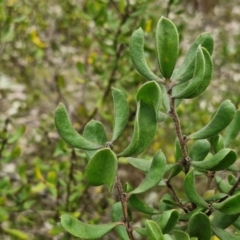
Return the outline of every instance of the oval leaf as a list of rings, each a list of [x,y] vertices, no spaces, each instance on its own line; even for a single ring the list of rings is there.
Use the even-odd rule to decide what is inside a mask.
[[[104,147],[100,145],[87,140],[78,133],[73,127],[68,117],[66,109],[64,105],[65,104],[60,103],[55,112],[55,124],[58,132],[65,142],[72,146],[73,147],[85,150],[94,150]]]
[[[118,222],[106,224],[97,224],[99,225],[86,224],[71,216],[67,214],[63,214],[61,217],[61,223],[62,225],[68,232],[77,237],[85,239],[97,239],[102,237],[112,230],[112,229],[122,223]]]
[[[157,25],[156,38],[156,44],[158,61],[160,70],[164,78],[169,79],[171,76],[175,66],[178,57],[179,47],[179,37],[177,29],[173,23],[168,19],[162,16]]]
[[[228,147],[235,138],[236,138],[240,131],[240,109],[238,109],[238,111],[237,109],[234,117],[231,123],[229,124],[224,133],[224,141],[225,147]]]
[[[232,215],[234,215],[240,213],[240,203],[239,205],[240,199],[240,193],[237,194],[229,197],[227,199],[219,203],[213,203],[212,206],[216,209],[225,214]]]
[[[84,129],[83,133],[83,137],[88,140],[92,142],[103,146],[106,145],[107,141],[107,136],[104,127],[101,122],[93,120],[91,120],[91,121],[87,123]],[[85,151],[88,158],[89,159],[93,158],[91,157],[96,153],[95,149],[94,151]]]
[[[212,147],[214,153],[216,153],[223,149],[224,148],[224,144],[223,137],[219,134],[215,136],[210,139],[210,140]]]
[[[134,32],[131,37],[130,42],[129,48],[130,52],[131,59],[133,64],[136,69],[142,76],[148,80],[155,80],[159,79],[149,68],[145,59],[144,52],[144,33],[142,29],[140,27],[138,30],[134,31]]]
[[[195,141],[189,153],[189,156],[191,160],[196,161],[200,161],[204,160],[206,156],[207,156],[211,149],[211,146],[208,140],[204,139],[203,140],[199,140]]]
[[[114,222],[122,221],[123,218],[124,220],[124,216],[121,202],[118,202],[113,204],[111,212],[111,220]],[[121,226],[116,226],[114,230],[115,230],[119,238],[119,239],[124,240],[129,240],[128,234],[127,233],[126,228],[127,227],[119,225]]]
[[[137,110],[135,120],[134,131],[131,143],[129,145],[123,152],[118,155],[120,156],[130,156],[138,154],[145,150],[151,143],[154,138],[157,128],[157,111],[160,105],[161,101],[161,90],[157,83],[153,82],[147,82],[138,90],[137,97],[138,102],[137,106]]]
[[[211,158],[203,161],[193,161],[191,162],[192,166],[196,167],[196,168],[208,170],[213,171],[218,171],[226,169],[228,167],[234,163],[237,159],[237,155],[235,151],[231,149],[225,148],[221,150]]]
[[[151,215],[155,214],[159,214],[160,213],[159,211],[155,209],[150,207],[139,199],[136,195],[131,195],[128,199],[128,201],[134,209],[135,209],[146,214],[151,214]]]
[[[210,122],[204,127],[198,131],[188,136],[188,139],[204,139],[212,137],[216,135],[229,125],[233,118],[235,114],[235,107],[231,102],[230,100],[224,100],[226,101],[222,102],[217,111],[214,115]]]
[[[221,178],[217,176],[215,176],[215,180],[219,190],[223,193],[226,193],[227,194],[230,190],[232,187],[232,185],[228,184],[226,181]]]
[[[185,86],[185,82],[183,90],[181,86],[180,85],[180,89],[177,84],[173,89],[173,94],[171,95],[175,98],[189,98],[197,88],[201,85],[203,81],[205,81],[204,77],[205,69],[205,61],[202,49],[199,47],[197,50],[195,62],[195,65],[193,79],[188,82],[188,85]]]
[[[146,220],[146,224],[147,232],[148,239],[153,240],[164,240],[164,238],[162,232],[160,228],[157,224],[157,223],[151,220]]]
[[[185,232],[180,230],[174,230],[173,232],[174,236],[176,239],[177,240],[181,240],[179,239],[184,240],[190,240],[190,239],[189,235]]]
[[[146,173],[148,172],[152,162],[152,160],[147,160],[143,159],[133,158],[129,157],[128,159],[127,157],[127,160],[131,165],[140,170]]]
[[[187,232],[189,233],[190,237],[196,237],[199,239],[210,240],[212,235],[212,232],[209,217],[207,216],[203,213],[195,213],[197,214],[193,215],[189,221],[188,225],[188,229]]]
[[[87,182],[91,185],[96,186],[103,185],[104,183],[107,187],[109,191],[111,191],[114,184],[115,178],[117,171],[117,165],[118,165],[116,156],[115,155],[110,149],[106,148],[98,151],[96,153],[89,162],[87,166],[86,171],[85,173]]]
[[[195,187],[195,183],[194,170],[192,169],[193,170],[189,171],[184,180],[184,186],[185,192],[189,200],[194,203],[198,206],[201,206],[205,208],[208,208],[208,203],[196,192]]]
[[[146,175],[145,179],[142,182],[137,188],[129,193],[130,194],[137,194],[142,193],[150,189],[158,184],[164,175],[165,171],[166,163],[166,159],[164,154],[160,151],[158,151],[155,155],[152,161],[152,163],[148,172]]]
[[[118,139],[118,138],[122,133],[128,121],[129,113],[129,108],[128,103],[126,97],[123,93],[123,92],[117,89],[113,88],[112,89],[112,93],[114,104],[114,126],[113,131],[112,142]]]
[[[199,46],[200,45],[206,49],[209,53],[211,56],[213,49],[213,43],[214,45],[213,39],[210,33],[206,32],[204,33],[202,33],[194,42],[189,49],[183,62],[183,63],[180,68],[175,70],[172,77],[174,81],[183,82],[190,80],[193,76],[194,70],[195,60],[197,49]]]

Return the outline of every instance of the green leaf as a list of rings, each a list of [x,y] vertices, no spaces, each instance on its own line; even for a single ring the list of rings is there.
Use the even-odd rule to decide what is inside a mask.
[[[128,157],[127,160],[131,165],[140,170],[146,173],[148,172],[152,162],[152,160],[139,159],[137,158]]]
[[[101,122],[95,120],[91,120],[91,121],[87,123],[84,129],[83,133],[83,137],[88,140],[96,144],[100,145],[105,146],[107,142],[107,136],[104,127]],[[88,156],[88,159],[91,159],[92,157],[96,152],[96,150],[92,150],[94,151],[85,151],[87,156]]]
[[[240,203],[239,205],[240,199],[240,193],[237,194],[229,197],[227,199],[221,202],[217,203],[213,203],[212,205],[214,209],[218,210],[223,213],[226,214],[230,215],[234,215],[240,213]]]
[[[235,107],[231,102],[230,100],[225,100],[225,101],[221,103],[221,104],[209,123],[201,129],[198,131],[188,136],[188,139],[204,139],[212,137],[216,135],[229,125],[233,118],[235,114]]]
[[[71,216],[67,214],[63,214],[61,217],[61,223],[62,225],[68,232],[77,237],[85,239],[97,239],[102,237],[112,230],[112,229],[121,224],[120,222],[111,223],[107,224],[100,224],[96,225],[90,224],[86,224]]]
[[[147,233],[147,229],[146,228],[142,228],[136,227],[133,229],[140,235],[144,237],[148,237]]]
[[[198,96],[205,91],[208,86],[209,86],[212,76],[213,69],[213,65],[210,54],[209,53],[205,48],[202,48],[203,53],[205,62],[205,69],[203,79],[199,85],[188,97],[189,98],[193,98]]]
[[[192,169],[193,170],[189,171],[184,180],[184,186],[185,192],[189,200],[194,203],[198,206],[205,207],[203,208],[208,208],[208,203],[196,192],[195,187],[195,183],[194,170]]]
[[[137,71],[145,78],[148,80],[156,80],[160,78],[154,74],[149,68],[145,59],[144,52],[144,33],[142,29],[140,27],[138,30],[134,31],[131,37],[130,42],[129,49],[132,62]]]
[[[177,84],[174,88],[173,86],[173,92],[172,96],[175,98],[179,99],[186,98],[191,98],[191,93],[192,95],[200,85],[205,81],[204,77],[205,69],[205,61],[203,52],[201,47],[200,46],[197,50],[195,62],[194,73],[192,80],[189,81],[187,86],[186,84],[186,87],[184,82],[184,87],[183,90],[181,86],[180,85],[180,89]]]
[[[213,39],[210,33],[206,32],[204,33],[202,33],[194,42],[189,49],[183,62],[183,63],[180,68],[175,70],[173,73],[172,79],[175,81],[180,82],[184,82],[189,80],[193,77],[194,71],[195,59],[197,50],[199,46],[200,45],[206,49],[209,53],[211,56],[213,49],[213,43],[214,45]]]
[[[199,140],[195,141],[189,153],[189,156],[192,161],[200,161],[204,160],[206,156],[207,156],[211,149],[211,146],[208,140],[204,139],[203,140]]]
[[[131,195],[128,199],[128,201],[134,209],[135,209],[146,214],[151,214],[151,215],[155,214],[159,214],[160,212],[157,210],[151,207],[150,207],[139,199],[136,195],[132,194],[134,195]]]
[[[214,211],[213,218],[211,220],[211,224],[222,229],[224,229],[228,227],[234,223],[232,222],[235,222],[238,218],[240,215],[240,213],[232,215],[228,215],[220,212],[221,211]]]
[[[224,148],[224,144],[223,137],[219,134],[215,136],[210,139],[210,140],[212,147],[214,153],[216,153],[223,149]]]
[[[19,140],[20,137],[24,134],[26,130],[26,126],[22,125],[23,126],[18,127],[14,134],[15,135],[13,135],[10,137],[9,137],[7,142],[10,144],[11,144]]]
[[[199,208],[196,208],[190,212],[183,214],[182,213],[179,217],[179,220],[184,221],[188,221],[191,217],[197,213],[199,213],[203,211],[205,211],[203,210],[207,208],[197,207]]]
[[[130,156],[138,154],[145,150],[151,143],[154,138],[157,128],[157,109],[159,108],[161,101],[161,90],[157,83],[152,81],[146,83],[138,90],[137,97],[138,102],[137,106],[137,110],[135,120],[134,131],[131,143],[129,145],[123,152],[118,155],[120,156]]]
[[[228,167],[234,163],[237,159],[237,155],[235,151],[231,149],[225,148],[221,150],[211,158],[203,161],[191,161],[192,166],[196,167],[196,168],[208,170],[213,171],[218,171],[226,169]]]
[[[185,232],[180,230],[174,230],[173,233],[176,240],[190,240],[190,239],[189,235]]]
[[[227,193],[226,194],[230,191],[230,189],[233,187],[221,178],[217,176],[215,176],[215,180],[219,190],[223,193]]]
[[[145,192],[158,184],[164,175],[165,171],[166,163],[166,159],[164,154],[160,151],[158,151],[155,155],[152,161],[152,163],[148,172],[146,175],[145,179],[142,182],[137,188],[129,193],[130,194],[137,194]]]
[[[149,240],[164,240],[164,238],[162,232],[160,228],[157,224],[157,223],[151,220],[146,220],[147,235]]]
[[[6,228],[1,229],[7,234],[14,238],[14,239],[27,240],[29,239],[29,236],[24,232],[16,229]]]
[[[124,216],[121,202],[117,202],[112,205],[111,214],[111,220],[114,222],[122,221],[123,218],[124,220]],[[128,234],[127,233],[126,228],[127,227],[119,225],[121,226],[116,226],[114,230],[115,230],[119,238],[119,239],[124,240],[129,240]]]
[[[128,103],[126,97],[123,93],[123,92],[117,89],[113,88],[112,89],[112,93],[114,104],[114,126],[113,131],[112,142],[113,142],[119,138],[119,137],[122,133],[128,121],[129,113],[129,108]]]
[[[224,240],[239,240],[239,235],[235,235],[215,226],[212,226],[212,229],[214,233],[219,239]]]
[[[156,38],[156,44],[158,61],[160,70],[164,78],[169,79],[171,76],[175,66],[178,57],[179,47],[179,37],[177,29],[173,23],[168,19],[162,16],[157,25]]]
[[[89,141],[80,135],[73,127],[68,117],[66,109],[64,105],[65,104],[60,103],[55,112],[55,124],[58,132],[65,142],[74,147],[77,148],[85,150],[94,150],[104,147],[102,146],[94,143],[90,141]]]
[[[209,217],[203,213],[195,213],[197,214],[193,215],[189,221],[188,225],[188,229],[187,232],[189,233],[190,237],[197,237],[198,239],[209,240],[211,239],[212,233]]]
[[[228,147],[235,138],[236,138],[240,131],[240,109],[237,109],[234,117],[231,123],[229,124],[224,133],[224,141],[225,147]]]
[[[105,184],[107,187],[109,191],[111,191],[113,187],[117,170],[117,165],[118,165],[116,156],[115,155],[110,149],[106,148],[98,151],[96,153],[89,162],[87,166],[85,174],[86,174],[86,179],[90,185],[97,186]]]
[[[164,211],[160,217],[160,218],[155,221],[160,225],[160,227],[164,235],[165,234],[171,232],[174,228],[177,223],[179,218],[179,214],[177,210],[173,209],[172,210]]]

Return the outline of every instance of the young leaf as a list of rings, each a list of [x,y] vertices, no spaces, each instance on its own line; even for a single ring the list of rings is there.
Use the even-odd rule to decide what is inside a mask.
[[[77,148],[85,150],[95,150],[104,147],[100,145],[87,140],[78,133],[73,127],[68,117],[66,109],[64,105],[65,104],[60,103],[55,112],[55,124],[58,132],[65,142],[74,147]]]
[[[179,239],[184,240],[190,240],[190,239],[189,235],[185,232],[180,230],[174,230],[173,233],[176,240],[181,240]]]
[[[213,69],[213,65],[210,54],[209,53],[205,48],[202,48],[203,53],[205,62],[205,70],[204,74],[203,79],[199,85],[188,97],[189,98],[193,98],[198,96],[205,91],[208,86],[209,86],[212,76]]]
[[[188,225],[188,229],[187,232],[189,233],[190,237],[196,237],[199,239],[210,240],[212,235],[212,232],[209,217],[207,216],[203,213],[195,213],[197,214],[193,215],[189,221]]]
[[[117,170],[117,159],[115,155],[110,149],[106,148],[98,151],[96,153],[89,162],[87,166],[86,171],[85,173],[87,182],[91,185],[96,186],[103,185],[104,183],[107,187],[109,191],[111,191],[114,184],[116,174]]]
[[[238,218],[240,215],[240,213],[232,215],[230,215],[224,214],[219,211],[214,211],[214,214],[212,219],[211,220],[211,224],[222,229],[224,229],[228,227],[234,223],[232,222],[235,222]]]
[[[61,217],[61,223],[62,225],[68,232],[77,237],[85,239],[97,239],[102,237],[112,230],[112,229],[121,224],[121,222],[118,222],[106,224],[97,224],[99,225],[86,224],[71,216],[67,214],[63,214]]]
[[[139,186],[134,190],[129,193],[130,194],[137,194],[142,193],[150,189],[158,184],[162,178],[165,172],[166,163],[166,159],[164,154],[160,151],[158,151],[153,158],[151,166],[145,178]]]
[[[199,140],[195,141],[189,153],[189,158],[190,156],[191,161],[200,161],[204,160],[206,156],[207,156],[211,149],[211,146],[208,140],[204,139],[203,140]]]
[[[194,70],[195,60],[197,49],[199,46],[200,45],[206,49],[209,53],[211,56],[213,49],[213,39],[210,33],[206,32],[204,33],[202,33],[194,42],[189,49],[183,63],[180,68],[175,70],[173,73],[172,79],[175,81],[180,82],[184,82],[190,80],[193,76]]]
[[[113,142],[118,139],[118,138],[122,133],[128,121],[129,113],[129,108],[128,103],[125,96],[122,91],[118,90],[119,89],[112,88],[112,93],[114,104],[114,126],[113,131],[112,142]]]
[[[223,149],[224,148],[224,144],[223,137],[222,138],[221,134],[219,134],[215,136],[210,139],[210,140],[212,147],[214,153],[216,153]]]
[[[128,157],[127,160],[131,165],[140,170],[146,173],[148,172],[152,162],[152,160],[139,159],[137,158]]]
[[[184,186],[185,192],[189,200],[194,203],[198,206],[201,206],[205,208],[208,208],[208,203],[196,192],[195,187],[195,183],[194,170],[192,169],[193,170],[189,171],[184,180]]]
[[[161,90],[158,84],[153,81],[145,83],[138,91],[137,96],[138,105],[137,103],[137,109],[134,128],[134,131],[131,143],[129,145],[123,152],[118,155],[120,156],[130,156],[141,153],[143,151],[149,146],[154,138],[157,128],[157,112],[161,102]]]
[[[234,117],[231,123],[229,124],[224,133],[224,141],[225,147],[228,147],[235,138],[236,138],[240,131],[240,109],[238,109],[238,111],[237,109]]]
[[[219,239],[224,240],[239,240],[239,235],[235,235],[215,226],[212,226],[212,229],[214,233]]]
[[[177,99],[188,98],[205,80],[203,77],[204,77],[205,69],[205,61],[202,49],[201,47],[198,47],[196,55],[194,71],[193,79],[188,82],[188,85],[185,86],[185,83],[184,84],[185,87],[182,90],[181,85],[179,90],[177,85],[173,88],[173,92],[172,96]]]
[[[231,149],[225,148],[221,150],[211,158],[203,161],[191,161],[192,166],[197,167],[195,168],[203,169],[211,171],[218,171],[226,169],[228,167],[234,163],[237,159],[237,155],[235,151]]]
[[[164,78],[169,79],[171,76],[175,66],[178,57],[179,47],[179,37],[177,29],[173,23],[168,19],[162,16],[157,25],[156,38],[156,44],[158,61],[160,70]]]
[[[124,220],[124,216],[121,202],[117,202],[113,204],[111,212],[111,219],[113,222],[117,222],[122,221],[123,218]],[[121,226],[116,226],[114,230],[115,230],[119,238],[119,239],[124,240],[129,240],[128,234],[127,233],[126,228],[127,227],[119,225]]]
[[[230,100],[224,100],[226,101],[222,102],[218,109],[209,123],[204,127],[198,131],[188,136],[188,139],[204,139],[212,137],[216,135],[229,125],[233,118],[235,113],[235,107],[231,102]]]
[[[140,27],[138,30],[134,31],[131,37],[129,47],[131,59],[133,64],[136,69],[142,76],[148,80],[156,80],[160,78],[154,74],[149,68],[145,59],[144,52],[144,33],[142,29]]]
[[[171,232],[174,228],[177,223],[179,218],[179,214],[177,210],[173,209],[172,210],[164,211],[160,217],[160,218],[155,221],[159,224],[159,225],[164,235],[165,234]]]
[[[151,207],[150,207],[139,199],[136,195],[131,195],[128,199],[128,201],[134,209],[135,209],[146,214],[151,214],[151,215],[155,214],[159,214],[160,212],[157,210]]]
[[[223,213],[225,214],[232,215],[240,213],[240,203],[239,205],[240,199],[240,193],[237,194],[229,197],[227,199],[221,202],[217,203],[213,203],[212,205],[214,209],[218,210]]]
[[[101,122],[95,120],[91,120],[91,121],[87,123],[84,129],[83,133],[83,137],[88,140],[100,145],[105,146],[107,142],[107,136],[104,127]],[[85,151],[88,158],[89,159],[93,158],[92,157],[96,152],[96,150],[91,151],[87,151],[87,150]]]
[[[151,220],[146,220],[146,224],[147,232],[148,239],[153,240],[164,240],[164,238],[162,232],[160,228],[157,224],[157,223]]]

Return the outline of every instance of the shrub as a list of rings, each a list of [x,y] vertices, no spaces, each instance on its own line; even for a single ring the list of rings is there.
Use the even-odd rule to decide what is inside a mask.
[[[74,128],[69,119],[64,105],[60,103],[55,112],[55,124],[58,131],[63,140],[73,147],[85,150],[88,160],[85,172],[86,181],[93,186],[105,185],[110,192],[116,187],[120,200],[111,207],[111,223],[95,225],[83,223],[69,214],[62,214],[61,223],[64,228],[73,235],[83,239],[99,239],[114,229],[121,240],[135,239],[135,232],[150,240],[175,239],[196,239],[208,240],[215,236],[221,239],[239,239],[238,232],[240,228],[240,195],[238,188],[240,177],[236,178],[234,173],[239,171],[236,166],[237,153],[229,147],[240,131],[240,111],[228,100],[223,101],[213,115],[211,120],[201,129],[188,135],[183,135],[177,109],[182,100],[195,98],[205,91],[210,83],[213,67],[211,56],[213,49],[213,39],[209,33],[202,33],[193,43],[189,49],[181,66],[175,70],[179,48],[179,39],[178,32],[175,26],[169,19],[162,17],[157,24],[156,37],[156,51],[160,74],[153,73],[148,66],[144,56],[144,31],[140,28],[133,33],[130,40],[130,54],[132,62],[139,74],[147,80],[138,90],[136,94],[137,107],[132,138],[128,146],[120,152],[114,152],[114,143],[121,136],[128,121],[128,103],[125,96],[121,90],[112,88],[112,93],[114,105],[114,123],[112,137],[109,142],[104,127],[101,122],[93,120],[87,123],[81,136]],[[162,122],[171,117],[175,127],[176,137],[174,148],[175,163],[169,163],[162,150],[157,151],[150,161],[136,157],[150,146],[155,137],[159,122]],[[145,173],[145,178],[134,190],[129,183],[122,183],[118,176],[118,160],[122,157],[126,158],[129,164]],[[139,195],[156,187],[167,188],[171,196],[167,195],[162,197],[158,209],[149,206],[140,199]],[[131,208],[143,213],[148,217],[140,227],[136,227],[131,221]],[[182,172],[184,173],[183,183],[185,195],[181,194],[181,199],[172,184],[172,180]],[[206,178],[206,191],[203,195],[199,194],[196,188],[195,179],[198,175]],[[221,171],[228,171],[228,183],[220,178]],[[210,186],[214,179],[217,185],[216,189],[210,191]],[[230,232],[223,230],[231,226],[235,230]]]

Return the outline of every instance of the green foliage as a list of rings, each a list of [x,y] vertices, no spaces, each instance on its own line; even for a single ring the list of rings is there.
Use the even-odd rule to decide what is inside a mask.
[[[157,58],[162,78],[157,76],[150,70],[144,57],[144,34],[142,29],[135,30],[130,41],[130,53],[133,64],[139,73],[148,80],[138,90],[136,94],[137,107],[132,140],[124,150],[117,154],[114,141],[120,138],[127,123],[129,107],[125,96],[120,90],[113,88],[112,92],[114,104],[114,123],[112,140],[108,142],[105,130],[101,122],[91,120],[86,126],[82,136],[76,132],[70,122],[64,105],[60,104],[55,113],[55,125],[61,137],[72,146],[86,151],[89,161],[85,171],[85,176],[88,183],[93,186],[105,185],[110,193],[115,184],[120,202],[113,204],[111,214],[112,223],[92,225],[83,223],[67,214],[62,215],[61,222],[64,228],[73,235],[86,239],[101,238],[114,228],[120,239],[135,239],[134,234],[137,233],[150,240],[158,239],[200,239],[209,240],[215,235],[221,238],[229,235],[229,240],[238,236],[222,230],[233,225],[238,218],[240,211],[239,207],[240,195],[237,190],[240,178],[229,174],[229,183],[222,183],[218,176],[218,172],[226,169],[230,170],[237,159],[237,153],[233,150],[226,147],[237,137],[239,130],[238,112],[230,100],[223,101],[209,122],[203,128],[185,137],[181,131],[181,125],[177,110],[180,103],[178,99],[194,98],[204,92],[210,82],[213,70],[211,56],[213,49],[213,39],[209,33],[204,33],[192,44],[180,69],[174,70],[178,56],[179,46],[179,40],[177,28],[169,19],[162,17],[157,24],[156,39]],[[175,162],[173,164],[169,162],[162,150],[158,150],[150,161],[133,156],[140,154],[150,146],[154,139],[157,132],[158,120],[158,114],[162,105],[166,105],[168,117],[161,118],[161,122],[170,117],[174,123],[177,138],[175,142],[174,151]],[[137,187],[133,188],[126,182],[123,187],[117,172],[119,160],[126,156],[126,160],[134,167],[144,172],[145,177]],[[167,187],[174,198],[163,197],[159,209],[153,208],[143,201],[136,195],[145,193],[155,187]],[[170,182],[181,173],[185,174],[183,182],[185,196],[179,197]],[[132,222],[132,207],[140,213],[146,213],[145,227],[133,227]],[[207,192],[202,195],[198,193],[195,180],[199,176],[207,176]],[[218,184],[218,193],[210,189],[210,185],[214,176]],[[189,140],[194,140],[192,146],[188,147]],[[227,127],[223,135],[219,134]]]

